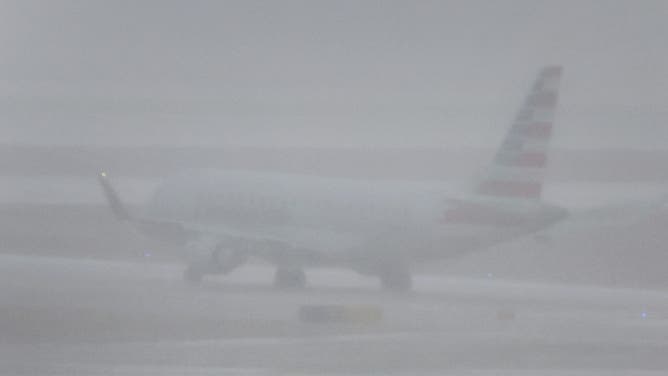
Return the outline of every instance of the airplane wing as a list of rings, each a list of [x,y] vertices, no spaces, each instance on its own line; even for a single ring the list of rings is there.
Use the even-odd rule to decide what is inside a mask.
[[[156,220],[152,219],[135,217],[131,213],[123,203],[116,191],[109,181],[106,172],[101,172],[97,177],[109,206],[117,220],[129,223],[139,231],[153,238],[185,245],[192,234],[182,223],[169,221]]]
[[[148,237],[161,241],[182,246],[191,246],[203,243],[210,247],[221,247],[231,249],[243,249],[248,254],[271,260],[280,251],[281,257],[290,257],[290,255],[315,263],[320,257],[317,252],[296,246],[279,238],[261,237],[231,228],[226,228],[218,224],[214,227],[198,224],[141,217],[134,216],[124,204],[116,190],[110,182],[106,172],[101,172],[97,177],[110,208],[117,220],[128,223]]]

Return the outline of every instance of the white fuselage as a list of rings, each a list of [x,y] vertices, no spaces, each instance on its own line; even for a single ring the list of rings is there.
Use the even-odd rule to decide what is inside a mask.
[[[188,172],[167,180],[157,189],[147,209],[147,216],[156,219],[181,222],[203,234],[215,234],[215,242],[241,248],[263,248],[256,251],[277,258],[287,255],[302,264],[356,264],[373,263],[383,257],[399,257],[410,261],[449,257],[475,249],[479,249],[535,231],[552,223],[560,215],[541,204],[509,204],[501,201],[483,202],[487,218],[461,221],[446,220],[445,211],[457,202],[448,200],[447,189],[441,184],[428,184],[382,181],[369,181],[271,173],[201,170]],[[487,216],[488,208],[505,214]],[[514,221],[507,221],[509,211]]]

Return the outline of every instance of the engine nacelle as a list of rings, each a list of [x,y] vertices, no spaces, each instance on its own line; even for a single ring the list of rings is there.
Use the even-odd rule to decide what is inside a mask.
[[[217,246],[217,242],[214,238],[210,238],[200,238],[185,244],[183,256],[185,262],[190,265],[197,265],[199,266],[211,264],[213,253]]]
[[[224,247],[212,238],[203,238],[196,241],[191,242],[186,245],[184,252],[185,260],[188,264],[208,273],[214,274],[221,273],[228,273],[243,264],[247,261],[247,253],[234,250]]]

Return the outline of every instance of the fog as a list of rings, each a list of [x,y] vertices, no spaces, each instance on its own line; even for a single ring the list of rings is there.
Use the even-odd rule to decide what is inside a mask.
[[[667,373],[668,245],[668,57],[663,40],[668,31],[666,1],[169,1],[0,1],[0,176],[0,374],[282,374],[661,375]]]
[[[177,1],[112,2],[86,1],[3,1],[1,28],[3,116],[10,125],[1,140],[33,144],[158,145],[366,146],[495,146],[500,127],[511,117],[533,72],[541,65],[559,63],[568,68],[559,115],[560,125],[555,144],[576,147],[666,148],[668,133],[662,123],[666,112],[664,96],[668,85],[663,40],[667,10],[664,1],[644,1],[641,5],[612,0],[603,7],[597,1],[576,3],[519,1],[490,4],[486,2],[331,2],[289,1],[277,3],[196,1],[185,5]]]

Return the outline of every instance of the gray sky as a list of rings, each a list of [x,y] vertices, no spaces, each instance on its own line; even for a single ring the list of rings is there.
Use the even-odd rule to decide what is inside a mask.
[[[664,39],[668,32],[668,1],[399,1],[80,1],[0,1],[0,105],[4,121],[0,143],[140,145],[419,146],[494,146],[502,136],[536,70],[543,64],[561,63],[566,67],[555,144],[564,147],[623,147],[668,149],[668,53]]]

